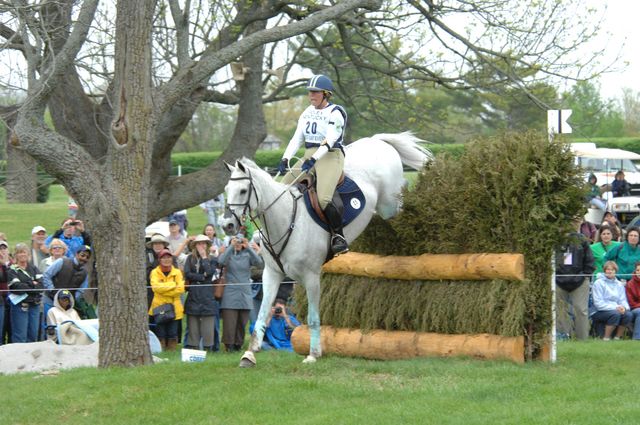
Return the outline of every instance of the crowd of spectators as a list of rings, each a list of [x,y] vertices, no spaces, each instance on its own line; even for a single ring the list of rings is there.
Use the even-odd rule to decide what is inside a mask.
[[[628,334],[630,338],[640,340],[640,229],[636,227],[628,227],[624,232],[614,212],[604,211],[601,223],[597,226],[582,219],[576,220],[575,231],[567,235],[566,242],[556,250],[556,287],[557,335],[561,338],[575,337],[580,340],[586,339],[591,335],[607,340],[624,338]],[[597,179],[592,174],[589,179],[590,191],[587,200],[592,208],[602,208],[600,194],[596,187]],[[624,175],[618,174],[615,196],[622,196],[626,193]]]
[[[217,223],[208,223],[199,234],[187,236],[188,221],[179,219],[180,214],[173,214],[167,218],[169,234],[156,233],[146,236],[146,268],[147,304],[150,330],[156,334],[164,350],[175,350],[180,343],[187,348],[202,349],[213,352],[220,350],[222,341],[224,349],[231,352],[241,350],[245,340],[245,332],[259,305],[253,298],[257,295],[251,284],[260,277],[255,272],[263,267],[259,234],[251,238],[252,227],[241,226],[239,230],[223,229],[226,237],[219,239]],[[16,244],[12,254],[5,235],[0,232],[0,344],[38,341],[55,337],[52,328],[66,320],[77,321],[99,317],[99,306],[85,300],[85,292],[97,289],[90,285],[93,264],[92,259],[91,235],[84,227],[84,223],[72,216],[62,221],[61,226],[50,235],[42,225],[33,227],[31,244]],[[287,324],[267,333],[279,341],[277,348],[290,349],[285,340],[299,323],[293,314],[282,315],[286,301],[278,300],[278,305],[271,310],[275,313],[272,327],[283,321]],[[210,218],[212,211],[203,208]]]

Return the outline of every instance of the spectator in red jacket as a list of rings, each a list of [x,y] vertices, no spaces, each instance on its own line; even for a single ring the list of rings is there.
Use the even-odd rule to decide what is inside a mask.
[[[633,329],[633,340],[640,340],[640,262],[636,262],[634,273],[631,279],[626,283],[626,292],[627,298],[633,317],[634,328]]]

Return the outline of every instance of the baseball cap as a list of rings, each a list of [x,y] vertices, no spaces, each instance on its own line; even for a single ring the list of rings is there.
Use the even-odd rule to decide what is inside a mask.
[[[7,242],[3,240],[0,240],[0,246],[4,246],[8,248],[9,246]]]
[[[169,222],[169,225],[175,225],[179,224],[177,220],[173,219],[172,218]]]
[[[47,232],[46,231],[46,229],[42,226],[36,226],[32,228],[32,232],[31,233],[32,235],[37,233],[41,231]]]

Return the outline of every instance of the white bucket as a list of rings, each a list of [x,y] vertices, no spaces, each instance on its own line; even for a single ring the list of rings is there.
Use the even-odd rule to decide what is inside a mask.
[[[187,349],[183,348],[181,352],[181,357],[183,362],[203,362],[206,358],[206,351],[200,350],[191,349]]]
[[[592,223],[596,225],[600,225],[602,223],[603,217],[605,212],[603,210],[595,208],[588,208],[588,210],[584,217],[585,221]]]

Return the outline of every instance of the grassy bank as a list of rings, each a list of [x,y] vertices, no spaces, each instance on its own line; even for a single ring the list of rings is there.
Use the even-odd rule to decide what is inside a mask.
[[[63,187],[59,185],[52,185],[49,199],[47,203],[27,204],[21,204],[7,203],[4,189],[0,189],[0,229],[7,237],[12,250],[16,242],[29,242],[31,237],[31,229],[37,225],[45,226],[49,234],[54,232],[68,214],[68,209],[67,205],[68,199]],[[189,232],[196,234],[201,232],[208,219],[199,207],[188,208]]]
[[[237,369],[239,355],[215,354],[200,364],[182,364],[175,353],[167,362],[153,366],[130,369],[80,369],[62,372],[56,376],[22,375],[0,376],[0,386],[6,390],[0,415],[0,423],[7,424],[204,424],[472,424],[599,424],[636,423],[640,409],[634,397],[639,387],[635,362],[639,345],[633,341],[610,342],[590,341],[585,343],[569,342],[559,343],[559,362],[554,365],[536,362],[523,365],[467,359],[424,359],[388,362],[328,357],[313,365],[302,365],[300,355],[270,352],[258,354],[258,369]]]

